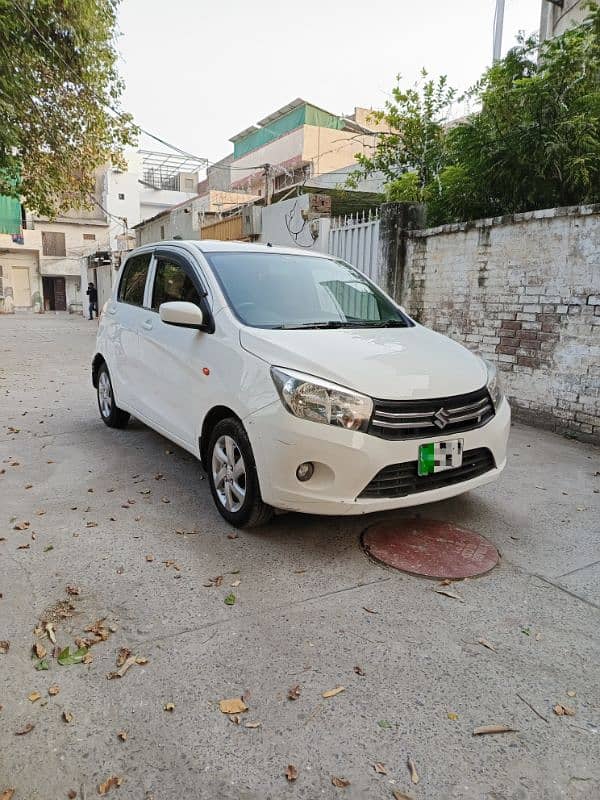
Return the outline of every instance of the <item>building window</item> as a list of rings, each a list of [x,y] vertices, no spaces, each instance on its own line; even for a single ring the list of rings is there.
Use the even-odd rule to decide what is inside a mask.
[[[42,231],[42,252],[44,256],[55,256],[62,257],[66,256],[65,233],[59,232]]]
[[[96,235],[92,233],[84,233],[83,236],[83,240],[95,241],[96,237]]]
[[[118,199],[120,200],[124,200],[125,198],[125,197],[124,193],[119,193],[118,195]]]
[[[164,240],[165,236],[165,230],[164,225],[161,225],[160,228],[160,239],[163,240]]]

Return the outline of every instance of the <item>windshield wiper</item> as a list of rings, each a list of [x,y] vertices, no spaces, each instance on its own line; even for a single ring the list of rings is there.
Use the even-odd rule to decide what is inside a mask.
[[[338,320],[328,320],[330,321],[318,322],[314,322],[295,324],[284,324],[276,326],[272,329],[296,330],[294,329],[329,329],[351,327],[356,327],[355,323],[350,323]]]
[[[365,323],[365,327],[383,328],[394,327],[408,327],[405,321],[399,319],[392,319],[394,318],[383,321],[369,323]]]

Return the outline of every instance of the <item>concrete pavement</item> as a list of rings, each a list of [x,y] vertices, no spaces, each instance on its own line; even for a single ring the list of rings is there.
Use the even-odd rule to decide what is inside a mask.
[[[279,800],[283,798],[393,798],[393,789],[417,800],[550,800],[600,797],[600,493],[600,454],[596,448],[520,425],[513,428],[509,466],[499,482],[452,500],[376,518],[426,517],[449,520],[485,535],[502,553],[500,565],[487,575],[452,585],[465,603],[435,593],[436,582],[405,575],[370,562],[359,547],[360,534],[375,518],[326,518],[286,514],[258,532],[235,532],[216,513],[200,466],[186,453],[134,420],[125,431],[108,430],[100,421],[88,371],[96,325],[75,316],[0,316],[2,351],[0,394],[0,639],[11,643],[0,658],[0,792],[15,787],[14,800],[62,800],[71,791],[89,800],[112,775],[122,779],[107,795],[124,800]],[[52,642],[33,633],[40,620],[54,624],[58,646],[65,647],[101,618],[108,638],[91,647],[92,663],[60,666],[51,655]],[[121,647],[148,661],[131,666],[122,678],[107,679]],[[244,695],[248,708],[236,724],[219,711],[218,700]],[[35,641],[49,650],[48,670],[36,671],[30,652]],[[472,736],[474,727],[501,723],[519,730],[501,735]],[[559,703],[575,711],[574,716],[557,716],[552,708]],[[420,782],[412,784],[407,759],[415,763]],[[346,691],[326,700],[321,693],[339,686]],[[298,779],[287,782],[286,766],[297,766]],[[332,776],[351,781],[345,788],[333,786]],[[288,700],[288,689],[299,684],[299,698]],[[204,586],[223,575],[219,586]]]

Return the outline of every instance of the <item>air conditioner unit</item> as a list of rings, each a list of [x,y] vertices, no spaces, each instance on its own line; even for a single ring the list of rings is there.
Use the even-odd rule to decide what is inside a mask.
[[[242,226],[243,234],[247,236],[254,235],[258,235],[262,233],[262,208],[254,205],[247,205],[242,210]]]

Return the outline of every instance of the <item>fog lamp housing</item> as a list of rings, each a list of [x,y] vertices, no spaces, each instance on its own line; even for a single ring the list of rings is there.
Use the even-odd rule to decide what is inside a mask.
[[[309,480],[313,476],[314,472],[314,464],[311,462],[303,462],[297,467],[296,474],[297,479],[301,482],[305,482]]]

